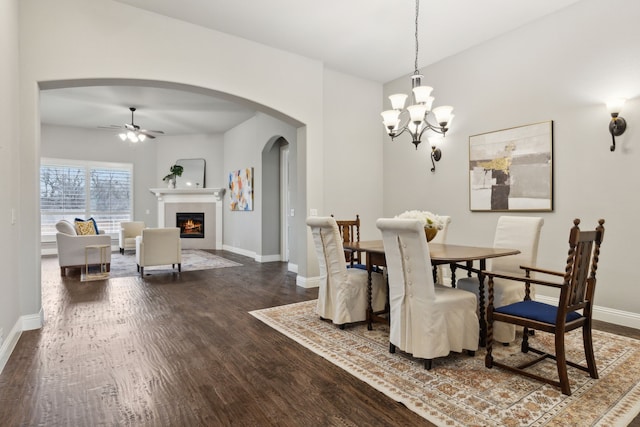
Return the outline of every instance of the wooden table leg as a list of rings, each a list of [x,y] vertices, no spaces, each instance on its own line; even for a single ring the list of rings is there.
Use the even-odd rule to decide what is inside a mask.
[[[373,313],[372,300],[372,275],[373,267],[372,263],[371,256],[367,255],[367,264],[366,262],[368,278],[367,279],[367,300],[368,302],[366,314],[367,328],[368,330],[372,330]]]
[[[479,345],[484,348],[486,345],[487,328],[485,316],[486,312],[485,302],[484,283],[484,274],[482,274],[482,271],[486,270],[486,259],[481,259],[479,263],[480,263],[480,272],[478,273],[479,287],[479,314],[480,332]]]

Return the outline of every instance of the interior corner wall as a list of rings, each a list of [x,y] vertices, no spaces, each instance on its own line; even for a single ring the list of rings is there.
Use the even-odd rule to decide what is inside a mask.
[[[468,159],[469,136],[549,120],[554,122],[553,150],[554,208],[552,212],[507,213],[514,215],[535,215],[544,218],[538,257],[538,266],[563,271],[566,258],[568,233],[574,218],[581,218],[583,229],[594,229],[599,218],[604,218],[606,231],[600,258],[596,305],[640,315],[640,301],[634,280],[637,252],[630,245],[640,239],[640,228],[635,224],[640,215],[640,204],[635,187],[640,180],[640,126],[634,125],[640,115],[640,55],[635,54],[640,44],[640,27],[636,24],[640,11],[640,3],[635,0],[616,1],[616,19],[611,19],[611,4],[597,0],[583,0],[563,10],[423,69],[426,84],[434,87],[435,105],[453,105],[456,118],[442,145],[442,157],[434,174],[429,171],[429,146],[423,142],[416,151],[406,135],[384,144],[384,215],[391,216],[408,209],[425,209],[453,217],[447,238],[450,243],[491,246],[497,219],[504,212],[471,212],[469,208]],[[618,149],[610,153],[611,137],[608,131],[609,115],[604,104],[607,99],[621,96],[629,99],[621,114],[629,123],[626,133],[618,138]],[[390,93],[410,91],[410,79],[403,77],[384,85],[384,101]],[[537,294],[550,294],[538,286]]]
[[[223,245],[225,249],[251,256],[258,257],[271,254],[262,254],[262,214],[263,198],[266,191],[263,186],[262,177],[262,151],[265,145],[277,137],[283,137],[290,145],[290,173],[295,174],[291,178],[292,183],[297,181],[297,175],[300,171],[297,160],[297,137],[295,128],[277,119],[258,112],[258,114],[252,118],[226,132],[224,136],[224,179],[228,186],[228,174],[236,170],[253,167],[254,191],[253,211],[231,211],[229,192],[224,195],[223,220]],[[297,239],[293,238],[290,244],[290,262],[295,264],[299,262],[299,254],[294,248],[298,246]],[[300,201],[298,188],[291,188],[291,206],[295,211]]]
[[[19,271],[16,267],[21,260],[16,249],[19,244],[20,236],[18,227],[22,224],[19,202],[20,193],[19,140],[19,115],[17,106],[21,103],[17,89],[19,85],[19,71],[18,0],[0,1],[0,94],[0,126],[2,133],[0,140],[0,167],[4,172],[4,179],[0,181],[0,197],[2,204],[0,211],[0,235],[4,241],[0,248],[0,269],[3,273],[0,283],[0,330],[0,372],[1,372],[11,350],[9,346],[13,338],[9,336],[14,327],[20,323],[20,316],[27,313],[33,313],[24,302],[25,296],[22,289],[15,284],[20,282]]]
[[[383,85],[334,71],[325,69],[323,88],[324,100],[324,120],[325,154],[323,172],[325,178],[324,209],[319,211],[319,215],[331,215],[343,219],[354,219],[357,213],[361,218],[361,240],[373,240],[381,238],[379,230],[375,226],[376,220],[382,216],[383,158],[382,154],[383,140],[380,130],[383,128],[380,115],[383,107],[381,99]]]
[[[185,135],[167,136],[159,137],[154,140],[158,147],[156,163],[157,167],[156,179],[154,187],[166,187],[168,184],[161,179],[169,173],[169,168],[179,159],[188,159],[203,158],[205,161],[205,181],[204,186],[207,188],[224,188],[226,184],[223,179],[224,149],[224,138],[223,134],[210,134],[206,135]]]

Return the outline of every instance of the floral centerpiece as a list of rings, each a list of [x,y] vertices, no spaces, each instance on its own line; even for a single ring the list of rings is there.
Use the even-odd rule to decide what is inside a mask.
[[[425,233],[428,241],[432,240],[436,235],[438,231],[444,229],[444,223],[443,219],[439,216],[431,212],[427,211],[413,210],[409,210],[411,211],[406,211],[401,214],[396,216],[396,218],[413,219],[419,219],[424,223]]]

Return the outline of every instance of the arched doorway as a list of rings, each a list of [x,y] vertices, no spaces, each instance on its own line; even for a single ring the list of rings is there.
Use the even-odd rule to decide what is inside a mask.
[[[292,164],[290,152],[293,148],[291,143],[281,136],[273,136],[265,145],[262,155],[262,181],[263,185],[262,222],[262,260],[289,262],[292,237],[294,235],[292,219],[295,215],[291,194],[292,188],[290,180]]]

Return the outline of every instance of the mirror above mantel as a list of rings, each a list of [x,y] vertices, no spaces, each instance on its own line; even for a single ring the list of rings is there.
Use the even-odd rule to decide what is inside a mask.
[[[206,163],[204,158],[194,158],[192,159],[179,159],[174,163],[183,167],[182,175],[176,178],[176,189],[191,189],[206,188]]]

